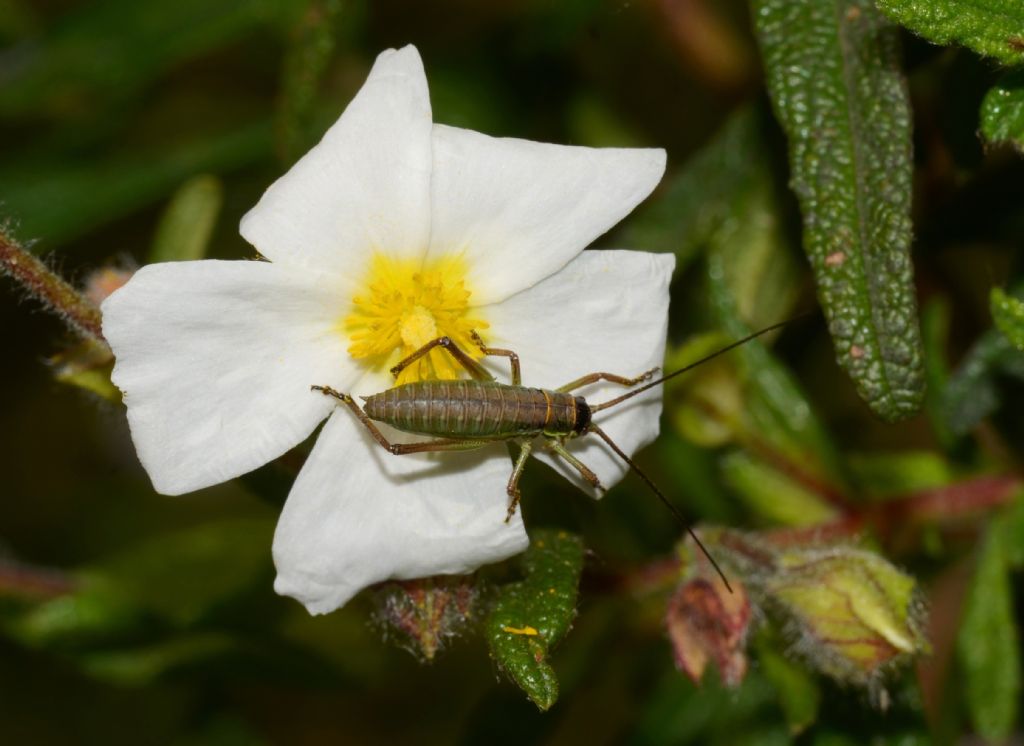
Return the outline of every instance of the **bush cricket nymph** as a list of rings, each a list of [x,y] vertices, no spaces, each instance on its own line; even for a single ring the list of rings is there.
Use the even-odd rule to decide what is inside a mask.
[[[782,322],[754,333],[672,373],[652,381],[656,368],[631,378],[604,372],[591,373],[553,389],[522,386],[519,356],[511,350],[487,347],[476,331],[471,336],[485,356],[507,357],[511,367],[511,384],[498,382],[488,371],[448,337],[435,338],[400,361],[389,371],[397,378],[403,370],[439,346],[469,373],[470,379],[420,381],[402,384],[364,398],[363,408],[348,394],[316,384],[310,388],[338,399],[350,409],[381,447],[395,455],[429,452],[474,450],[499,441],[513,441],[520,447],[507,484],[509,503],[506,521],[514,514],[520,500],[519,479],[538,439],[543,439],[545,447],[576,469],[584,480],[599,491],[605,490],[595,473],[564,447],[567,441],[593,432],[649,486],[685,528],[717,570],[717,566],[681,514],[643,471],[624,453],[592,419],[595,413],[609,409],[787,322]],[[570,392],[598,381],[607,381],[633,389],[621,396],[592,406]],[[415,443],[391,443],[374,423],[378,421],[405,432],[435,437],[431,440]]]

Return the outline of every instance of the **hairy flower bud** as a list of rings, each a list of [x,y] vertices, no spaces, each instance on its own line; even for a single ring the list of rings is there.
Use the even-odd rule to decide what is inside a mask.
[[[462,576],[441,576],[410,581],[388,583],[375,594],[378,606],[376,617],[389,635],[394,634],[399,645],[426,661],[431,661],[448,640],[462,633],[475,618],[478,593],[471,578]]]
[[[752,609],[744,586],[736,580],[731,581],[732,593],[715,573],[700,573],[681,584],[669,600],[665,620],[668,634],[673,646],[676,664],[694,683],[700,683],[708,663],[713,662],[718,668],[722,682],[729,687],[738,687],[749,668],[745,651],[746,639],[752,615]]]
[[[775,558],[775,568],[760,581],[766,599],[783,611],[794,635],[794,649],[816,668],[838,680],[861,685],[873,685],[888,666],[929,649],[923,630],[924,611],[913,579],[876,554],[851,547],[799,548],[780,551]]]
[[[87,299],[97,306],[101,305],[104,300],[130,280],[134,273],[135,269],[125,269],[113,267],[105,267],[91,273],[87,276],[84,284],[83,293]]]

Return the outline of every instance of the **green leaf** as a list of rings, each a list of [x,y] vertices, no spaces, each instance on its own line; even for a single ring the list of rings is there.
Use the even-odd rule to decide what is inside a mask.
[[[1024,351],[1024,301],[1012,296],[1008,295],[1000,288],[992,288],[990,295],[990,309],[996,326],[1013,346],[1018,350]]]
[[[890,422],[902,419],[918,411],[924,396],[922,353],[910,259],[911,223],[910,218],[912,161],[909,99],[899,64],[898,35],[868,0],[754,0],[755,20],[774,108],[788,136],[792,186],[799,200],[804,219],[804,247],[811,260],[839,364],[850,374],[860,395],[877,415]]]
[[[204,258],[223,200],[223,189],[220,180],[211,175],[200,175],[187,180],[175,193],[163,214],[157,227],[149,256],[149,263],[171,261],[195,260]]]
[[[284,64],[282,88],[276,123],[278,155],[285,164],[290,165],[309,149],[315,140],[315,102],[321,80],[334,51],[336,42],[336,29],[344,3],[340,0],[306,0],[305,8],[292,33]]]
[[[1020,666],[1020,644],[1013,609],[1012,589],[1007,561],[1008,537],[1005,523],[999,519],[992,522],[979,554],[974,578],[965,601],[964,617],[958,634],[957,651],[964,675],[963,688],[971,720],[978,734],[984,738],[996,741],[1005,740],[1012,732],[1017,719],[1021,692]]]
[[[982,135],[987,142],[994,144],[1005,142],[1011,144],[1018,150],[1024,152],[1024,71],[1020,70],[1008,74],[989,90],[982,102],[980,115]]]
[[[823,524],[840,517],[838,511],[818,494],[807,489],[791,478],[762,461],[742,452],[734,452],[723,458],[721,464],[724,480],[739,495],[754,514],[764,521],[787,527],[802,527]]]
[[[1008,65],[1024,63],[1024,5],[1018,0],[877,0],[877,6],[894,20],[936,44],[960,43],[983,55],[994,57]]]
[[[880,499],[904,495],[908,493],[945,486],[953,481],[955,475],[948,462],[939,454],[927,451],[879,452],[848,453],[847,463],[860,488],[860,493],[866,497]]]
[[[747,189],[755,172],[763,168],[763,160],[760,156],[759,114],[753,107],[746,107],[733,114],[710,143],[695,155],[668,183],[661,194],[641,208],[630,220],[624,235],[624,244],[640,249],[675,254],[677,258],[677,270],[693,259],[728,215],[738,194]]]
[[[788,660],[767,644],[759,644],[758,649],[758,659],[761,671],[776,691],[791,734],[796,736],[816,721],[821,701],[821,691],[815,680],[805,668]]]
[[[504,586],[498,592],[494,607],[487,619],[485,631],[492,657],[541,710],[549,709],[559,697],[557,676],[548,661],[549,652],[567,633],[574,618],[579,580],[583,561],[583,544],[579,538],[561,531],[541,530],[533,533],[530,546],[523,558],[524,580]]]

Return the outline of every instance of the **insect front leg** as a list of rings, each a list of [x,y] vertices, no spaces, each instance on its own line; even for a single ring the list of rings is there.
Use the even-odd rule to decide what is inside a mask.
[[[518,483],[524,469],[533,447],[533,441],[522,441],[520,444],[520,450],[515,462],[513,470],[508,481],[507,489],[507,493],[509,497],[509,503],[507,515],[505,521],[507,523],[511,520],[521,499],[521,495]]]
[[[442,451],[455,451],[472,450],[487,445],[490,441],[480,440],[454,439],[443,438],[423,442],[406,444],[390,442],[350,395],[341,393],[328,386],[321,386],[313,385],[311,389],[340,400],[351,410],[379,445],[393,455],[406,455],[416,453]]]
[[[426,355],[436,347],[440,346],[444,349],[460,364],[465,368],[472,378],[479,381],[493,381],[494,377],[482,366],[456,344],[450,337],[444,336],[432,340],[421,347],[400,361],[389,370],[396,379],[403,370]]]
[[[565,448],[561,441],[553,439],[547,442],[547,448],[558,456],[562,458],[579,472],[582,478],[596,490],[602,493],[606,490],[595,473]]]
[[[605,372],[597,372],[586,375],[560,387],[554,390],[561,392],[569,392],[580,387],[603,380],[622,385],[625,387],[631,387],[648,380],[660,369],[655,367],[634,378],[629,378]]]

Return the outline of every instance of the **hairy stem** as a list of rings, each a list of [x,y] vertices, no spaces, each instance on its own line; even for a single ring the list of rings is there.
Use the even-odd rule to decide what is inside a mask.
[[[76,289],[55,273],[14,239],[6,229],[0,228],[0,270],[21,285],[29,295],[44,305],[48,310],[61,317],[73,332],[84,338],[92,339],[105,345],[101,325],[101,313],[98,307],[83,297]]]

